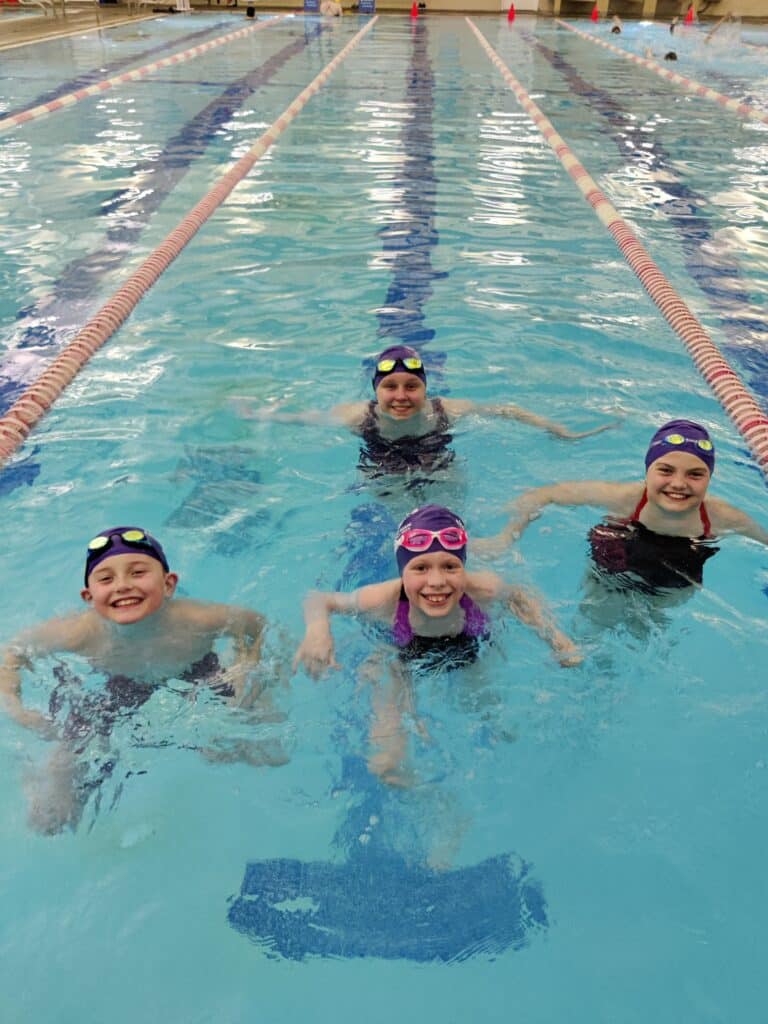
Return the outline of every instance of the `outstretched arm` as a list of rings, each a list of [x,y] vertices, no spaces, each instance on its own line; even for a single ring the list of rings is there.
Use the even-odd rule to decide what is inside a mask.
[[[583,431],[573,431],[561,424],[541,416],[514,404],[478,404],[465,400],[443,399],[443,404],[449,415],[455,418],[471,413],[483,416],[514,419],[546,431],[561,439],[578,439],[594,435],[617,426],[617,422],[611,422]]]
[[[719,499],[711,499],[707,498],[707,505],[715,535],[726,532],[736,533],[755,540],[768,546],[768,532],[747,514],[740,510]]]
[[[0,697],[4,709],[9,716],[20,725],[38,733],[47,739],[55,737],[55,730],[52,722],[38,711],[24,707],[21,698],[21,670],[30,667],[29,659],[8,648],[5,653],[0,668]]]
[[[311,426],[325,426],[342,425],[355,432],[365,416],[366,403],[360,402],[342,404],[335,406],[331,409],[319,410],[312,409],[295,412],[282,412],[283,401],[262,402],[246,397],[240,397],[234,401],[238,414],[245,419],[267,420],[280,423],[293,423]]]
[[[509,586],[506,590],[505,596],[510,609],[520,620],[534,629],[540,637],[549,644],[561,665],[565,667],[572,667],[582,663],[583,656],[574,642],[560,630],[553,618],[544,608],[542,601],[531,591],[518,586]]]
[[[626,484],[601,481],[566,481],[561,483],[547,485],[527,491],[511,504],[512,516],[501,532],[493,537],[471,540],[472,549],[481,555],[492,556],[500,554],[520,537],[530,523],[539,516],[546,505],[577,506],[591,505],[620,516],[630,515],[640,500],[643,492],[643,483]]]
[[[304,604],[305,634],[294,658],[294,670],[301,664],[315,679],[328,668],[338,669],[331,630],[331,617],[332,613],[351,614],[360,612],[377,617],[388,617],[393,613],[401,581],[397,579],[378,584],[368,585],[350,593],[313,591],[308,594]]]

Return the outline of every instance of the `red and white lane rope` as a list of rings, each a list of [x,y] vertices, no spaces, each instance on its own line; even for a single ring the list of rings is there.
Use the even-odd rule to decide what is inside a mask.
[[[536,125],[601,221],[611,234],[626,260],[659,310],[686,347],[695,364],[744,438],[766,477],[768,477],[768,419],[697,319],[660,270],[633,232],[594,181],[569,147],[470,19],[466,18],[467,22],[485,51]]]
[[[583,38],[641,66],[674,83],[681,86],[687,91],[697,96],[713,101],[745,118],[768,124],[768,113],[716,91],[705,85],[662,66],[653,60],[638,56],[573,26],[557,18],[557,24],[568,29]]]
[[[68,108],[81,101],[90,97],[101,94],[119,85],[139,79],[164,68],[185,62],[220,46],[264,28],[288,15],[279,15],[273,18],[265,20],[149,64],[100,81],[35,107],[29,108],[11,116],[0,118],[0,133],[11,129],[32,120],[46,116],[59,110]]]
[[[199,202],[106,303],[85,325],[52,363],[21,396],[0,420],[0,466],[10,457],[81,369],[126,320],[143,297],[204,224],[279,137],[306,104],[375,24],[378,17],[373,17],[344,47],[292,102],[248,151],[219,180],[212,190]]]

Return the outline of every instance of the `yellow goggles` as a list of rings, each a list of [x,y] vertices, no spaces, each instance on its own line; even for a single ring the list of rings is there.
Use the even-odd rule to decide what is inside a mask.
[[[659,443],[665,443],[674,446],[678,446],[687,443],[694,445],[703,451],[709,452],[713,450],[713,443],[708,439],[696,439],[688,438],[681,434],[672,433],[663,437]]]
[[[102,550],[113,543],[113,537],[118,536],[124,541],[129,544],[139,544],[143,543],[153,546],[151,542],[147,537],[143,530],[132,529],[123,532],[100,535],[92,539],[88,545],[88,550],[94,552]]]
[[[379,361],[376,365],[376,371],[383,373],[388,373],[392,371],[399,362],[405,369],[410,371],[423,369],[423,363],[420,357],[415,357],[394,358],[386,358]]]

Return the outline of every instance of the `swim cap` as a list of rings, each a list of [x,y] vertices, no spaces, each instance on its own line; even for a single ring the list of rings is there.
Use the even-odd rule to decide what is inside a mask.
[[[428,505],[415,509],[409,513],[399,525],[395,542],[395,551],[398,568],[401,575],[408,562],[421,555],[441,551],[445,551],[456,556],[464,563],[466,559],[466,542],[459,547],[445,547],[437,537],[433,537],[429,546],[420,550],[412,550],[402,545],[402,537],[409,531],[420,531],[436,532],[449,528],[457,528],[465,533],[465,526],[462,519],[446,508],[436,505]]]
[[[142,553],[159,561],[165,572],[169,571],[167,559],[160,543],[146,531],[137,527],[123,526],[105,530],[89,542],[86,558],[84,578],[85,586],[88,587],[88,578],[98,564],[107,558],[117,555]]]
[[[711,475],[714,471],[715,455],[714,446],[706,429],[693,421],[680,419],[667,422],[659,428],[652,438],[645,459],[646,469],[659,458],[676,451],[685,451],[697,457],[708,467]]]
[[[407,372],[417,377],[426,385],[426,377],[421,358],[418,352],[408,346],[399,345],[389,347],[379,354],[376,360],[372,382],[374,391],[382,379],[394,372]],[[389,370],[379,370],[379,363],[388,360],[393,360],[394,364]],[[418,367],[409,368],[403,363],[407,359],[418,360]]]

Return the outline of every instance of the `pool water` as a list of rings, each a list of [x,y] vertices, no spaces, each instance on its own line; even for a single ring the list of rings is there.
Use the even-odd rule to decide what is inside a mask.
[[[352,587],[386,569],[387,527],[419,500],[450,501],[477,536],[500,528],[505,504],[528,487],[565,478],[635,479],[651,432],[678,414],[707,423],[718,443],[714,491],[764,523],[764,482],[740,438],[675,337],[460,17],[382,17],[70,387],[0,477],[6,525],[4,638],[77,606],[83,542],[111,522],[140,522],[161,537],[186,595],[250,606],[267,615],[279,721],[260,723],[172,680],[88,753],[94,775],[108,757],[115,765],[89,801],[78,829],[47,838],[28,829],[25,782],[49,753],[44,741],[2,721],[0,1012],[3,1021],[390,1021],[757,1022],[763,1019],[764,861],[766,786],[766,555],[756,543],[729,537],[706,567],[705,587],[685,602],[653,613],[636,601],[614,627],[596,627],[585,601],[586,536],[599,511],[550,508],[493,568],[539,591],[587,654],[579,669],[562,670],[536,636],[512,619],[494,623],[494,641],[472,669],[419,677],[414,699],[429,740],[412,731],[409,755],[415,786],[385,788],[366,771],[369,696],[357,675],[377,638],[353,620],[334,623],[340,669],[317,684],[287,666],[302,633],[301,600],[308,588]],[[0,213],[6,246],[0,260],[0,397],[4,408],[357,31],[365,19],[282,18],[208,54],[6,133],[0,151]],[[742,121],[545,20],[473,19],[627,220],[765,408],[766,128]],[[453,473],[414,492],[360,479],[355,439],[339,427],[286,423],[261,411],[304,412],[369,397],[371,356],[400,339],[420,348],[434,393],[489,403],[513,402],[579,430],[616,420],[615,431],[576,442],[560,441],[515,421],[471,416],[456,429]],[[156,20],[5,53],[5,113],[242,26],[221,14]],[[723,53],[681,34],[679,71],[766,107],[765,38],[755,26]],[[203,758],[201,747],[248,751],[276,743],[289,758],[281,767]],[[45,663],[24,678],[26,703],[45,710],[58,665]],[[663,44],[666,26],[629,25],[618,43],[634,52]],[[82,664],[68,664],[89,693],[104,683]]]

